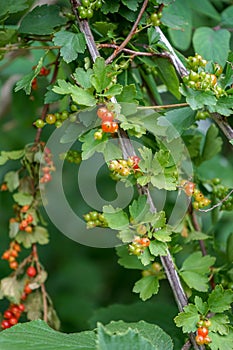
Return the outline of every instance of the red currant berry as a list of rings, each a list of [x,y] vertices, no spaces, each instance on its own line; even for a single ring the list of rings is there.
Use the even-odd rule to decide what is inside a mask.
[[[111,132],[112,128],[112,123],[110,121],[106,121],[102,123],[102,130],[107,133],[111,133],[112,131]]]
[[[112,112],[108,111],[104,114],[103,113],[102,120],[104,121],[108,121],[112,122],[114,118],[114,114]]]
[[[6,329],[11,327],[11,325],[8,320],[3,320],[1,323],[1,325],[2,329]]]
[[[100,107],[97,111],[97,116],[101,119],[103,119],[103,117],[108,111],[109,110],[105,107]]]
[[[35,267],[34,266],[30,266],[30,268],[29,266],[26,272],[29,277],[35,277],[37,275],[37,271]]]
[[[10,326],[11,324],[12,326],[18,323],[18,319],[15,317],[13,317],[9,319]]]
[[[112,122],[112,126],[111,133],[113,133],[117,132],[118,128],[118,124],[116,122]]]
[[[197,329],[197,333],[198,335],[203,337],[204,339],[208,334],[208,328],[204,327],[201,327]]]
[[[198,334],[195,338],[197,344],[199,345],[203,345],[205,341],[204,339],[205,339],[203,336],[199,335]]]
[[[24,292],[27,294],[29,294],[33,291],[32,290],[28,284],[26,284],[24,288]],[[22,296],[21,299],[23,300],[25,299],[22,299]]]
[[[10,310],[6,310],[4,313],[4,318],[9,319],[13,316],[11,311]]]
[[[16,270],[18,267],[18,262],[16,261],[12,261],[12,263],[11,261],[9,265],[11,269]]]

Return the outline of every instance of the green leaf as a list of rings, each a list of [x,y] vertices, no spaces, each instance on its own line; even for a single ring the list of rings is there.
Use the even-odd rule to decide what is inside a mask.
[[[233,102],[233,96],[225,96],[218,99],[216,105],[212,106],[209,106],[209,112],[211,113],[216,112],[220,114],[225,116],[229,116],[232,114]]]
[[[93,70],[90,68],[86,70],[80,67],[78,67],[73,74],[73,76],[77,83],[79,85],[85,89],[87,89],[91,87],[91,75],[93,74]]]
[[[166,243],[157,241],[155,240],[151,241],[151,242],[149,246],[150,253],[154,256],[166,256],[167,254],[167,247]]]
[[[70,83],[68,83],[64,80],[58,79],[57,83],[58,85],[59,86],[54,86],[52,90],[57,94],[68,95],[70,94],[74,102],[81,105],[88,106],[93,106],[97,103],[96,102],[95,98],[92,93],[77,86]]]
[[[180,313],[176,316],[174,320],[177,327],[182,327],[183,332],[186,333],[192,332],[196,330],[196,325],[199,320],[199,315],[195,305],[191,304],[188,304],[188,305],[184,307],[184,311]]]
[[[193,124],[195,120],[195,112],[189,107],[185,107],[177,109],[167,112],[165,115],[158,118],[158,125],[164,126],[168,127],[167,131],[168,141],[170,141],[177,137],[180,137],[186,129],[190,128]]]
[[[31,204],[33,201],[33,196],[29,194],[21,192],[20,192],[13,194],[14,201],[20,205],[21,206],[27,205],[31,205]]]
[[[213,265],[215,261],[215,257],[212,257],[208,255],[202,256],[201,252],[198,251],[191,254],[184,262],[182,266],[181,271],[193,271],[198,273],[203,274],[209,273],[210,270],[209,270],[212,265]]]
[[[16,276],[12,277],[7,277],[1,280],[0,288],[3,295],[7,298],[13,303],[19,304],[24,285],[24,281],[21,281],[17,280]],[[1,346],[1,342],[0,344]]]
[[[14,239],[19,231],[19,223],[17,222],[10,222],[9,227],[9,237],[12,239]]]
[[[139,223],[144,220],[145,217],[149,210],[149,205],[147,202],[147,197],[144,195],[140,195],[137,200],[136,198],[129,207],[129,211],[134,223]]]
[[[31,350],[33,346],[37,350],[49,350],[53,349],[60,350],[95,350],[95,333],[91,331],[87,331],[79,333],[67,334],[58,332],[49,327],[45,322],[41,320],[34,321],[25,323],[20,323],[12,328],[6,330],[6,332],[0,332],[0,346],[1,350]]]
[[[100,96],[104,96],[109,97],[109,98],[113,96],[120,95],[122,91],[123,87],[123,86],[119,84],[116,84],[112,86],[108,89],[106,89],[104,93],[98,95]]]
[[[105,149],[106,148],[108,144],[107,140],[107,136],[105,134],[104,137],[100,140],[95,140],[94,135],[96,129],[93,129],[88,132],[80,137],[80,141],[83,142],[82,147],[82,159],[85,160],[90,158],[95,152],[99,152],[104,153]]]
[[[158,69],[158,72],[159,76],[164,83],[167,87],[170,92],[179,100],[181,96],[179,90],[180,83],[175,69],[174,67],[168,59],[155,57],[155,61]]]
[[[55,5],[43,5],[36,7],[25,16],[22,20],[19,28],[19,32],[22,33],[32,34],[39,35],[48,35],[53,33],[55,28],[62,25],[66,23],[66,19],[60,16],[60,8]]]
[[[102,8],[101,6],[101,10],[105,15],[109,13],[114,13],[118,12],[120,6],[119,1],[119,0],[114,1],[114,2],[111,0],[105,0],[105,3],[104,1]]]
[[[103,209],[104,216],[107,221],[109,227],[116,230],[122,230],[127,227],[129,223],[127,214],[120,208],[114,208],[110,205],[108,206],[104,206]]]
[[[206,134],[205,140],[202,152],[201,159],[203,162],[212,158],[221,151],[222,145],[223,142],[221,137],[217,136],[219,132],[217,127],[213,124],[209,127],[209,128]]]
[[[27,319],[30,321],[36,320],[41,318],[42,316],[43,306],[43,302],[41,293],[37,290],[35,290],[32,294],[28,295],[25,305],[25,311],[27,315]]]
[[[176,15],[180,20],[181,22],[183,19],[183,24],[181,29],[177,30],[176,28],[168,28],[168,32],[172,42],[176,48],[183,50],[187,50],[189,47],[191,42],[192,34],[192,10],[190,9],[189,2],[185,2],[182,0],[177,0],[171,3],[170,3],[168,7],[162,11],[166,13],[164,14]]]
[[[53,41],[55,45],[61,46],[60,53],[66,63],[70,63],[71,62],[77,58],[79,53],[84,53],[84,52],[86,48],[86,43],[84,35],[81,33],[75,33],[63,30],[60,31],[55,33],[54,38],[53,36]]]
[[[201,292],[206,292],[208,289],[208,281],[209,283],[208,277],[199,273],[191,271],[184,271],[180,272],[180,275],[185,282],[188,286],[189,287]]]
[[[220,313],[224,311],[229,310],[233,301],[233,291],[229,289],[230,290],[224,290],[222,286],[221,285],[217,285],[214,290],[213,290],[209,296],[208,301],[210,311],[216,313]]]
[[[29,95],[31,92],[31,87],[33,79],[37,77],[43,64],[44,57],[41,57],[37,65],[34,70],[33,70],[17,82],[16,86],[14,91],[16,92],[22,89],[24,90],[27,95]]]
[[[22,11],[29,7],[28,1],[26,0],[18,0],[17,2],[14,0],[10,0],[8,1],[1,1],[0,4],[0,16],[2,17],[7,14],[18,13],[16,12]]]
[[[133,0],[122,0],[122,3],[130,9],[130,10],[135,11],[136,11],[139,5],[139,3],[137,1]]]
[[[137,103],[136,98],[137,93],[136,90],[136,86],[133,84],[128,85],[124,86],[122,91],[120,95],[118,95],[117,100],[119,102],[128,103],[132,104],[132,107],[133,107],[131,110],[133,109],[134,111],[135,106],[133,106],[133,104],[135,105]],[[128,114],[125,114],[122,110],[122,114],[126,115]],[[124,109],[124,104],[122,104],[123,106]]]
[[[35,226],[33,230],[30,234],[23,232],[20,231],[16,236],[15,238],[18,243],[23,244],[24,247],[26,248],[30,248],[34,243],[38,243],[42,245],[44,245],[48,243],[49,242],[49,238],[48,231],[43,227],[39,226]]]
[[[227,335],[229,331],[229,327],[228,325],[230,322],[228,316],[224,314],[216,314],[212,317],[211,318],[211,332],[217,332],[221,334],[222,335]]]
[[[98,33],[99,34],[104,37],[107,37],[113,35],[114,31],[117,29],[117,25],[115,23],[111,23],[99,21],[96,22],[92,24],[92,25]]]
[[[223,336],[216,333],[211,333],[210,336],[212,341],[209,345],[210,349],[213,350],[232,350],[233,338],[233,331],[231,328],[230,331],[228,334],[228,335]]]
[[[203,233],[199,231],[191,231],[188,235],[187,239],[186,237],[185,240],[186,242],[190,242],[196,240],[203,240],[211,238],[206,234]]]
[[[138,293],[139,293],[140,298],[144,301],[152,297],[152,295],[157,294],[159,289],[159,281],[157,277],[155,276],[147,276],[142,278],[134,284],[133,292]]]
[[[4,182],[6,182],[8,188],[10,192],[11,192],[18,188],[19,184],[19,177],[18,172],[12,171],[8,172],[4,177]]]
[[[112,322],[104,327],[106,332],[111,335],[119,335],[124,334],[130,330],[137,334],[143,339],[148,341],[150,345],[145,344],[145,350],[147,349],[149,350],[151,345],[153,350],[161,350],[159,349],[168,350],[172,350],[173,346],[171,338],[159,327],[156,325],[142,321],[130,323],[126,323],[122,321],[118,321],[116,322]],[[137,349],[139,350],[144,349],[143,344],[139,345],[135,338],[135,346],[133,343],[132,345],[126,344],[123,347],[120,343],[116,350],[123,349]],[[106,349],[113,349],[111,346]]]
[[[195,2],[190,1],[190,7],[195,11],[201,14],[203,14],[214,19],[219,22],[220,20],[220,16],[218,12],[216,11],[215,7],[211,4],[209,0],[195,0]]]
[[[128,249],[127,245],[123,245],[116,248],[117,255],[119,256],[118,263],[126,268],[131,269],[135,269],[144,270],[144,267],[140,260],[139,260],[137,256],[133,255],[130,255]]]
[[[205,302],[203,302],[202,298],[198,296],[195,296],[194,300],[195,304],[195,305],[197,309],[200,314],[205,315],[208,311],[208,304]]]
[[[170,237],[172,233],[173,232],[166,228],[162,229],[161,229],[153,233],[153,237],[157,240],[161,242],[169,242],[171,241],[171,237]]]
[[[122,159],[122,151],[120,147],[116,144],[110,141],[106,141],[106,145],[103,151],[103,157],[104,155],[105,162],[107,162],[114,159]]]
[[[104,58],[98,56],[93,66],[93,71],[94,73],[91,78],[91,82],[94,87],[98,93],[99,93],[103,92],[104,88],[105,90],[111,82],[111,68],[110,66],[106,66]]]
[[[186,96],[186,100],[187,102],[193,110],[195,110],[203,108],[206,106],[215,106],[217,102],[217,100],[212,91],[202,91],[194,90],[190,88],[183,86],[181,86],[180,90],[182,94],[182,95]]]
[[[229,31],[224,29],[214,30],[208,27],[200,27],[196,29],[196,30],[193,36],[193,43],[195,51],[201,55],[207,60],[211,60],[218,63],[223,66],[225,65],[228,55],[230,48],[229,44],[230,42],[230,35]]]
[[[221,27],[231,27],[233,22],[233,6],[230,6],[226,8],[221,14]]]

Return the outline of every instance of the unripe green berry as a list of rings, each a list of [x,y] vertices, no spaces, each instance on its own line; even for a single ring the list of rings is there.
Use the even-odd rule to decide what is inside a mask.
[[[41,119],[37,119],[34,123],[34,125],[38,128],[43,128],[45,124],[45,122]]]

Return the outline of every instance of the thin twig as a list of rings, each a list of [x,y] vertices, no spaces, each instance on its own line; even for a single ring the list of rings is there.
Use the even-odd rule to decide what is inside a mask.
[[[138,25],[145,10],[147,6],[149,0],[145,0],[142,6],[140,11],[139,12],[138,16],[130,32],[126,38],[121,44],[113,53],[113,54],[109,56],[106,60],[106,64],[107,64],[111,63],[116,56],[122,51],[131,39],[133,35],[134,35]]]
[[[0,51],[5,51],[10,52],[10,51],[27,50],[48,50],[59,49],[62,47],[60,46],[49,46],[45,45],[47,46],[28,46],[24,47],[16,46],[8,46],[0,48]]]
[[[222,131],[224,133],[228,140],[232,140],[233,138],[233,129],[229,124],[226,119],[227,118],[217,113],[212,113],[211,116],[212,118]]]
[[[161,109],[176,108],[188,106],[190,105],[187,103],[179,103],[177,104],[162,105],[146,106],[138,106],[137,109],[145,110],[146,109]]]
[[[130,54],[134,56],[161,56],[161,54],[149,52],[137,51],[132,50],[130,49],[124,48],[120,51],[122,51],[126,53]],[[98,44],[97,47],[101,49],[102,48],[110,48],[119,49],[120,46],[115,44]]]
[[[208,212],[211,211],[216,208],[222,205],[223,202],[227,201],[227,200],[231,195],[233,192],[233,188],[227,195],[226,197],[225,197],[220,201],[218,203],[207,209],[199,209],[198,211],[204,212]]]

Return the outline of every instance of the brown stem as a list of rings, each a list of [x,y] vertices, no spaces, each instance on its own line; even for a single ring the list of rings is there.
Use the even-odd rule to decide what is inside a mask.
[[[124,48],[120,51],[124,51],[126,53],[130,54],[134,56],[161,56],[161,53],[154,53],[150,52],[136,51],[130,49]],[[115,44],[108,44],[104,43],[106,44],[98,44],[97,47],[100,48],[112,48],[119,49],[120,46]]]
[[[40,286],[41,290],[43,303],[43,319],[47,324],[48,320],[48,309],[47,298],[47,294],[45,286],[44,282],[43,284],[42,282]],[[32,249],[33,258],[35,262],[36,266],[36,268],[39,274],[40,274],[42,270],[41,271],[41,266],[39,262],[38,252],[37,249],[37,245],[35,244],[33,244]]]
[[[138,106],[137,109],[143,109],[141,110],[150,109],[161,109],[176,108],[188,106],[190,105],[187,103],[179,103],[177,104],[173,104],[163,105],[147,106]]]
[[[116,56],[121,52],[131,39],[133,35],[134,35],[138,25],[145,10],[147,6],[149,0],[145,0],[143,4],[136,20],[130,32],[126,38],[121,44],[113,53],[113,54],[109,56],[106,60],[106,64],[107,64],[111,63]]]
[[[231,127],[227,121],[227,118],[217,113],[212,113],[211,116],[212,118],[222,131],[224,133],[228,140],[232,140],[233,138],[233,128]]]

